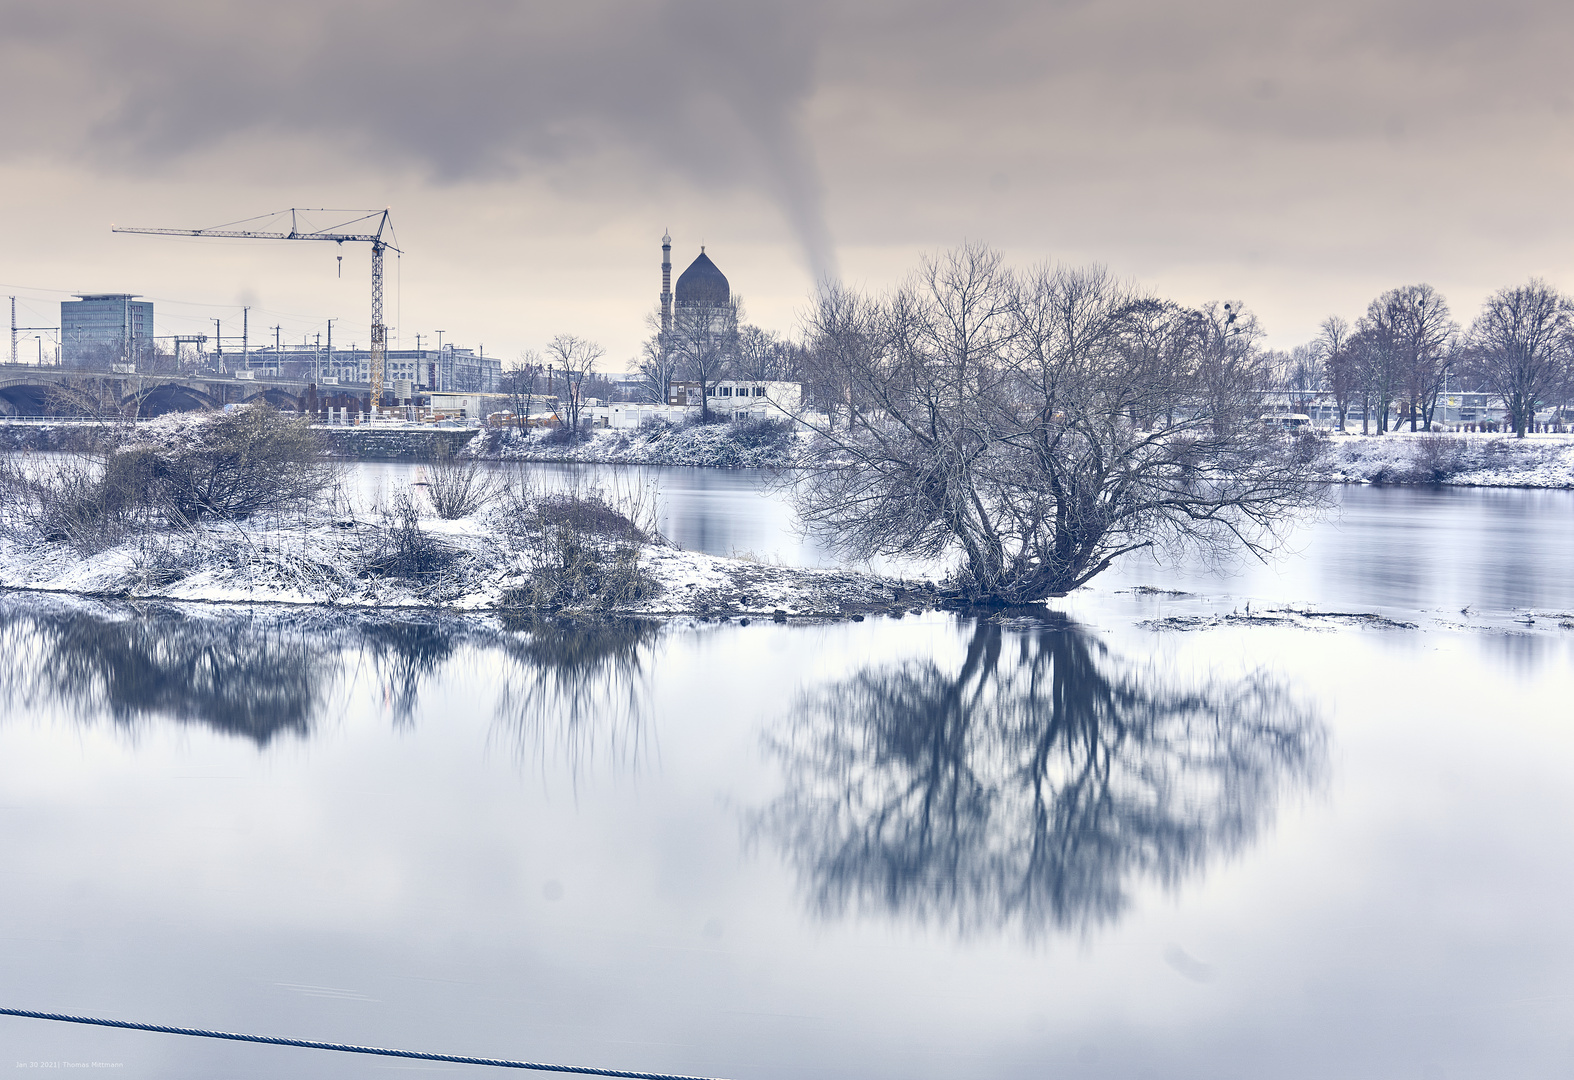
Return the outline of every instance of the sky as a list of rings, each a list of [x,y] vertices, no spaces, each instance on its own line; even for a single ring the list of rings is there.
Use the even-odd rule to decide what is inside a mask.
[[[676,274],[705,246],[757,325],[793,335],[817,281],[832,278],[878,293],[898,285],[925,254],[983,240],[1018,265],[1095,262],[1182,304],[1238,299],[1256,312],[1277,348],[1307,341],[1328,314],[1354,319],[1381,290],[1425,280],[1441,290],[1465,324],[1491,291],[1537,276],[1574,292],[1574,81],[1574,5],[1552,0],[1328,0],[1310,3],[1008,0],[749,3],[744,0],[580,0],[576,3],[163,0],[0,0],[0,89],[9,105],[0,157],[0,295],[16,295],[21,326],[54,325],[60,300],[80,291],[132,292],[154,300],[159,334],[239,333],[243,305],[251,341],[302,343],[334,323],[335,345],[369,341],[368,246],[113,235],[113,225],[209,227],[294,206],[390,211],[401,255],[388,263],[385,317],[395,348],[444,340],[510,359],[568,332],[604,345],[603,371],[632,367],[660,289],[660,236],[671,230]]]

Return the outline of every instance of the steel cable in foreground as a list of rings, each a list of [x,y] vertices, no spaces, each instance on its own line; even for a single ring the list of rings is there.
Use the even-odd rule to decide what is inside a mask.
[[[717,1078],[635,1071],[422,1052],[170,1026],[7,1008],[0,1008],[1,1015],[85,1025],[250,1043],[324,1050],[356,1054],[538,1071],[621,1078],[632,1080],[720,1080]]]

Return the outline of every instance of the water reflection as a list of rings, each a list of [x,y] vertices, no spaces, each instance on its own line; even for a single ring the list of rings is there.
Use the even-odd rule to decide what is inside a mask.
[[[322,710],[327,684],[338,669],[338,657],[312,638],[274,620],[192,618],[174,609],[138,612],[97,605],[36,605],[7,601],[0,605],[0,687],[9,701],[27,705],[49,702],[64,706],[86,721],[102,716],[126,727],[148,716],[204,725],[221,733],[248,738],[263,747],[284,732],[305,736]]]
[[[1170,888],[1249,843],[1270,819],[1282,791],[1313,781],[1324,759],[1324,725],[1282,686],[1264,676],[1183,686],[1126,663],[1068,620],[1044,620],[1028,626],[977,621],[959,670],[951,673],[929,659],[876,668],[803,695],[771,744],[787,775],[786,794],[760,814],[755,827],[783,850],[817,909],[828,917],[859,910],[952,925],[963,932],[1017,925],[1029,936],[1047,929],[1085,929],[1121,916],[1135,887],[1149,879]]]
[[[347,699],[371,696],[399,728],[415,724],[431,688],[461,658],[488,671],[485,684],[500,687],[491,703],[496,727],[527,757],[567,756],[576,766],[603,752],[630,764],[640,751],[649,705],[648,682],[659,624],[640,621],[497,623],[482,619],[407,612],[392,620],[374,616],[270,609],[242,613],[193,610],[174,605],[139,606],[34,597],[0,597],[0,695],[23,710],[46,705],[61,707],[83,723],[105,718],[129,728],[152,719],[199,725],[265,747],[284,734],[310,738],[325,716],[342,714]]]
[[[527,633],[508,639],[502,647],[510,659],[494,711],[500,726],[508,732],[521,752],[543,762],[561,755],[575,771],[595,756],[604,755],[630,767],[638,762],[650,706],[650,680],[654,668],[653,655],[661,624],[650,620],[614,619],[588,625],[570,622],[531,622],[522,627]]]
[[[436,616],[425,619],[413,617],[387,622],[377,622],[361,626],[362,650],[374,665],[384,698],[396,724],[403,727],[412,723],[420,698],[421,689],[451,658],[467,628],[460,619]]]

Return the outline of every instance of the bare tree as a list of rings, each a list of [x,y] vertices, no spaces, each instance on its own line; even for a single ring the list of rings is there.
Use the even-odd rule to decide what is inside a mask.
[[[969,245],[925,264],[907,285],[882,301],[866,301],[841,288],[822,289],[811,329],[818,353],[835,355],[848,390],[847,424],[840,430],[804,411],[799,417],[820,433],[801,459],[809,479],[795,489],[806,525],[836,546],[857,556],[962,554],[955,593],[978,602],[1032,602],[1076,589],[1130,551],[1191,545],[1220,555],[1239,546],[1262,556],[1273,546],[1279,522],[1317,497],[1307,453],[1257,420],[1260,367],[1253,346],[1255,323],[1236,306],[1188,312],[1112,280],[1103,269],[1046,269],[1024,276],[1005,269],[997,252]]]
[[[803,371],[807,393],[804,401],[825,414],[827,427],[834,430],[839,416],[844,417],[849,428],[861,404],[855,397],[859,384],[853,373],[870,368],[875,363],[883,338],[881,308],[875,301],[834,283],[827,283],[819,290],[807,326],[809,341],[804,360]]]
[[[1333,398],[1338,419],[1338,430],[1344,431],[1351,401],[1357,395],[1361,382],[1361,373],[1356,352],[1351,346],[1352,329],[1349,323],[1339,316],[1330,316],[1319,326],[1319,334],[1312,346],[1323,367],[1326,384]]]
[[[563,399],[566,426],[578,437],[584,380],[593,373],[597,362],[605,353],[604,347],[572,334],[559,334],[549,342],[547,348],[551,363],[561,370],[566,385]]]
[[[1574,301],[1558,292],[1544,280],[1533,279],[1525,285],[1500,290],[1488,299],[1469,331],[1467,350],[1469,370],[1489,391],[1501,397],[1516,435],[1523,438],[1538,408],[1570,390],[1574,378]]]
[[[730,373],[736,361],[741,301],[735,298],[726,302],[677,304],[673,312],[671,330],[663,336],[676,373],[681,377],[701,384],[701,422],[708,422],[710,417],[707,401],[713,384]]]
[[[1281,382],[1289,397],[1292,408],[1303,414],[1310,411],[1316,398],[1326,387],[1325,375],[1314,346],[1309,344],[1292,347],[1287,355],[1281,374]]]
[[[778,334],[749,324],[739,328],[735,375],[740,378],[764,381],[785,381],[799,379],[803,348],[783,338]]]
[[[679,358],[672,348],[671,333],[663,331],[659,312],[654,312],[647,316],[647,325],[652,333],[643,345],[638,369],[643,378],[641,389],[647,400],[659,404],[667,404],[672,384],[677,377]]]
[[[1459,329],[1451,317],[1446,301],[1430,285],[1421,284],[1392,289],[1372,301],[1359,327],[1370,332],[1369,369],[1375,399],[1380,411],[1379,434],[1387,432],[1390,407],[1397,401],[1402,401],[1413,432],[1422,424],[1428,426],[1455,353],[1449,342]]]
[[[1217,434],[1221,435],[1233,427],[1258,420],[1261,414],[1261,394],[1271,382],[1271,367],[1259,346],[1263,333],[1255,317],[1238,301],[1221,304],[1210,303],[1190,316],[1199,333],[1195,388]]]
[[[528,418],[536,390],[536,383],[545,367],[540,354],[533,350],[524,350],[517,358],[508,362],[503,374],[501,388],[512,397],[515,417]]]

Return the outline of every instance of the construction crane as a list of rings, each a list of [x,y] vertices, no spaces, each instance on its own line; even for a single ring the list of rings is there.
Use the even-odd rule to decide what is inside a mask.
[[[386,328],[383,323],[383,256],[386,251],[401,253],[383,234],[393,235],[389,209],[368,212],[324,229],[302,229],[297,215],[312,213],[355,213],[351,211],[291,208],[287,210],[209,228],[197,229],[112,227],[112,232],[158,235],[223,238],[332,241],[341,245],[345,242],[366,242],[371,244],[371,354],[370,359],[371,409],[374,416],[380,406],[384,377],[386,346]],[[279,218],[289,214],[290,227],[287,232],[236,228],[245,224]],[[376,232],[357,232],[341,231],[366,222],[376,218]]]

